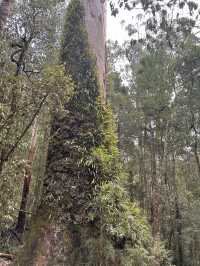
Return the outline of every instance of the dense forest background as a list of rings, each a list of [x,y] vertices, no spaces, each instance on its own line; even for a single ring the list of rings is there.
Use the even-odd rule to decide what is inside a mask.
[[[88,17],[85,2],[78,0],[65,1],[53,0],[19,0],[15,1],[3,0],[0,3],[0,265],[37,266],[85,265],[92,266],[200,266],[200,123],[200,84],[199,7],[197,1],[177,0],[156,1],[144,0],[136,1],[130,0],[108,1],[108,12],[115,16],[124,9],[134,16],[133,23],[126,26],[130,38],[122,45],[108,40],[106,48],[101,40],[92,39],[88,27]],[[92,17],[97,16],[104,32],[104,19],[93,9]],[[106,57],[106,66],[95,51],[96,46]],[[97,5],[104,5],[106,1],[94,0]]]

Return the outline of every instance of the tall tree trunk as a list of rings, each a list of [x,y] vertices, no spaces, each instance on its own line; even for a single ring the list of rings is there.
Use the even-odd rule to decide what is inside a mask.
[[[177,266],[183,266],[183,256],[182,239],[182,217],[181,212],[179,206],[178,198],[176,197],[175,199],[176,203],[175,201],[176,215],[176,222],[177,238]]]
[[[194,112],[193,112],[191,107],[189,108],[191,108],[190,112],[191,116],[191,123],[190,128],[191,126],[192,135],[194,135],[194,143],[192,149],[193,147],[193,151],[197,167],[198,176],[200,179],[200,161],[198,151],[198,131],[196,127],[196,121]]]
[[[106,96],[106,51],[105,47],[106,39],[106,17],[105,15],[106,11],[105,4],[105,0],[81,0],[85,8],[85,21],[89,39],[90,46],[93,53],[96,57],[97,68],[99,79],[101,86],[101,94],[105,102]]]
[[[27,213],[27,209],[26,211],[28,199],[30,189],[30,185],[32,177],[32,167],[35,156],[36,151],[37,137],[37,127],[38,129],[37,119],[35,119],[35,122],[32,129],[32,134],[31,141],[28,153],[27,164],[25,168],[25,175],[24,179],[22,196],[19,214],[18,213],[18,218],[16,228],[16,232],[21,234],[24,232],[26,221]]]
[[[200,161],[198,151],[198,135],[196,129],[195,130],[195,141],[193,149],[194,154],[196,162],[197,168],[198,176],[200,179]]]
[[[144,139],[142,130],[140,130],[140,136],[138,138],[138,149],[139,149],[138,153],[139,153],[138,159],[139,169],[139,176],[141,180],[140,191],[140,197],[139,199],[140,203],[140,207],[144,209],[148,207],[146,205],[146,201],[145,194],[147,197],[147,187],[146,170],[144,156]]]
[[[176,159],[174,153],[173,155],[173,160],[172,158],[173,168],[173,174],[172,172],[173,180],[173,184],[175,203],[174,201],[175,207],[175,228],[177,237],[176,242],[176,247],[177,253],[176,251],[177,257],[177,266],[181,266],[185,265],[183,263],[184,254],[183,256],[183,251],[182,228],[182,214],[180,208],[178,194],[176,182]]]
[[[153,236],[157,236],[156,235],[159,230],[159,223],[158,219],[159,213],[159,190],[157,176],[157,168],[155,144],[156,139],[155,141],[154,131],[151,129],[151,169],[152,188],[152,199],[151,220],[152,226]]]
[[[151,130],[151,166],[152,186],[152,199],[151,216],[152,232],[154,240],[154,253],[156,257],[156,265],[154,266],[160,266],[160,193],[159,174],[157,170],[156,151],[156,134],[152,128]]]
[[[58,182],[59,183],[62,176],[60,177],[48,172],[44,190],[49,195],[47,190],[50,189],[50,197],[52,194],[52,198],[53,203],[45,200],[46,193],[44,191],[43,196],[42,203],[36,212],[36,215],[32,218],[30,231],[26,234],[25,245],[23,251],[18,257],[16,265],[24,266],[31,265],[29,266],[71,265],[81,265],[79,264],[70,262],[70,256],[74,251],[72,247],[77,246],[73,242],[78,242],[80,236],[74,237],[75,234],[71,228],[68,233],[67,229],[63,231],[57,223],[57,211],[60,210],[56,200],[54,202],[54,194],[59,193],[56,191],[56,184],[52,187],[51,182],[53,178],[54,183]],[[103,82],[103,75],[100,73],[105,70],[105,66],[98,63],[98,57],[100,59],[97,50],[98,47],[91,45],[97,42],[96,34],[97,26],[101,31],[104,24],[104,9],[102,1],[97,0],[89,1],[81,0],[81,1],[85,7],[85,13],[86,27],[88,31],[90,47],[97,59],[97,67],[100,81]],[[102,54],[105,54],[105,43],[98,41],[99,48],[103,50]],[[49,149],[49,154],[50,160],[53,160],[50,152],[56,153],[55,145],[52,145],[53,149]],[[58,164],[55,166],[63,167],[63,160],[58,160]],[[58,147],[61,154],[63,146],[66,145],[61,141],[61,146]],[[49,182],[48,174],[53,176]],[[69,155],[62,154],[66,161],[66,156]],[[58,254],[59,250],[62,250],[62,254]],[[68,196],[64,190],[65,198]],[[101,13],[102,20],[98,17]],[[77,260],[76,256],[74,256],[73,260]],[[104,62],[106,58],[101,58]],[[62,123],[58,125],[62,127]],[[105,37],[103,33],[102,38]],[[64,139],[67,136],[63,136]],[[59,232],[61,233],[59,238]],[[65,228],[67,227],[65,223]],[[66,235],[66,238],[63,236]]]
[[[0,32],[2,31],[8,17],[9,16],[12,2],[12,0],[2,0],[2,1],[0,5]]]

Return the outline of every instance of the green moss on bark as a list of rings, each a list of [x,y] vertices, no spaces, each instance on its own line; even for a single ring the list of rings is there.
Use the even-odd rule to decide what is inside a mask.
[[[66,74],[71,76],[73,80],[75,88],[73,97],[65,105],[66,114],[63,116],[56,115],[53,120],[51,134],[53,137],[50,143],[49,148],[47,172],[47,176],[45,184],[46,188],[46,200],[51,205],[56,205],[60,208],[61,212],[66,214],[64,219],[68,222],[77,223],[85,223],[88,219],[88,211],[90,207],[90,201],[96,192],[96,187],[101,181],[101,177],[92,161],[92,156],[95,148],[100,146],[103,142],[102,121],[102,107],[100,99],[100,88],[97,76],[95,62],[90,52],[87,33],[84,22],[84,9],[79,0],[72,0],[69,5],[66,13],[61,52],[61,62],[65,65]]]

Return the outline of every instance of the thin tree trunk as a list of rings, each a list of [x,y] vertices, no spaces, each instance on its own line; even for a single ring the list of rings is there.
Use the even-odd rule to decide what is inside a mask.
[[[32,167],[35,156],[36,151],[37,137],[37,130],[38,126],[37,124],[37,120],[36,118],[32,131],[32,136],[29,150],[28,154],[27,163],[25,171],[25,174],[23,188],[21,203],[16,227],[16,231],[21,234],[24,232],[26,222],[26,218],[27,214],[26,210],[28,199],[30,189],[30,185],[32,177]]]
[[[195,139],[194,150],[194,154],[197,166],[198,175],[200,179],[200,161],[198,153],[198,138],[196,130],[195,132]]]
[[[183,266],[183,254],[182,237],[182,216],[179,204],[178,194],[177,190],[176,179],[176,162],[175,155],[173,155],[173,160],[172,158],[173,166],[173,185],[175,197],[175,220],[176,224],[177,242],[177,266]]]
[[[183,256],[182,239],[182,217],[179,206],[178,200],[177,196],[175,200],[176,201],[175,205],[176,209],[176,222],[177,238],[177,251],[178,257],[177,266],[183,266]]]
[[[151,165],[152,185],[152,202],[151,217],[152,229],[152,233],[154,240],[154,253],[156,257],[156,262],[155,266],[160,266],[160,186],[158,178],[159,178],[157,171],[156,152],[156,138],[155,133],[153,129],[151,129]]]
[[[140,198],[139,199],[140,203],[140,207],[143,209],[145,209],[146,205],[146,201],[145,196],[147,192],[146,185],[147,187],[146,182],[145,168],[144,151],[144,143],[142,131],[140,131],[140,137],[139,135],[138,139],[139,159],[138,157],[139,165],[139,176],[141,180]]]
[[[159,190],[157,172],[156,154],[155,147],[155,139],[154,132],[152,132],[151,142],[151,169],[152,187],[152,204],[151,217],[153,236],[154,236],[158,233],[160,225],[159,227],[159,204],[160,201],[159,196]]]
[[[198,176],[200,179],[200,161],[198,153],[198,131],[195,125],[196,123],[195,115],[193,111],[192,112],[192,108],[190,111],[192,119],[191,124],[191,130],[193,131],[194,135],[194,142],[193,151],[195,158],[197,166]],[[192,83],[193,85],[193,80]]]

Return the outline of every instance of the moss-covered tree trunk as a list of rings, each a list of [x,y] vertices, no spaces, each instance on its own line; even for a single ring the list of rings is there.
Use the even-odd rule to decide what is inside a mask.
[[[80,0],[72,0],[67,9],[60,60],[64,65],[66,70],[66,74],[71,76],[75,85],[75,91],[73,96],[65,106],[66,110],[65,114],[61,116],[57,113],[52,120],[51,135],[51,139],[49,147],[44,185],[42,197],[42,201],[31,222],[30,228],[25,237],[25,244],[16,260],[16,265],[25,266],[39,266],[80,265],[81,260],[74,250],[79,248],[80,244],[80,237],[79,232],[80,228],[87,227],[89,218],[87,213],[91,208],[90,203],[93,196],[96,192],[96,186],[100,181],[100,175],[98,176],[97,170],[89,160],[91,160],[92,150],[100,145],[102,140],[101,131],[102,126],[99,117],[100,100],[101,89],[105,96],[104,78],[102,73],[105,73],[105,45],[104,40],[105,36],[102,30],[105,13],[101,13],[102,17],[101,22],[98,11],[102,12],[104,8],[98,9],[104,4],[97,0],[91,2],[96,3],[96,8],[92,4],[92,10],[85,5],[85,0],[83,6]],[[100,46],[101,53],[104,58],[100,57],[95,44],[97,42],[94,21],[101,33],[102,42]],[[90,22],[88,16],[93,17]],[[90,31],[93,26],[94,30]],[[94,61],[94,54],[96,58]]]
[[[16,261],[15,260],[14,265],[27,266],[27,265],[34,266],[55,266],[70,265],[67,261],[69,261],[70,255],[72,252],[72,244],[71,237],[67,230],[63,231],[60,226],[56,223],[56,219],[51,217],[50,213],[47,208],[40,208],[32,219],[31,228],[27,234],[25,240],[25,246],[22,251],[20,251]]]

